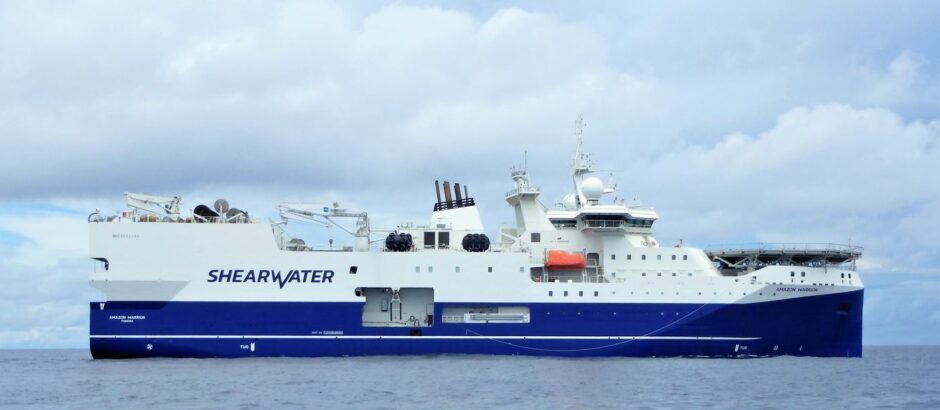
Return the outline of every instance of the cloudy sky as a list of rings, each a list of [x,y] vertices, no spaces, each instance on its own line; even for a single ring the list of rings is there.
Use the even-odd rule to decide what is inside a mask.
[[[579,114],[586,118],[585,143],[601,169],[615,171],[621,197],[636,198],[660,211],[657,234],[664,244],[682,239],[697,246],[734,242],[849,242],[866,247],[859,267],[866,282],[865,342],[869,344],[940,344],[940,73],[940,6],[935,2],[783,2],[776,4],[695,2],[446,2],[384,3],[371,2],[0,2],[0,302],[0,348],[87,346],[87,302],[100,297],[88,286],[87,215],[97,207],[109,213],[121,208],[123,191],[183,195],[187,208],[222,197],[257,216],[273,217],[280,201],[333,201],[368,212],[379,227],[429,217],[434,178],[465,182],[479,203],[490,231],[513,217],[502,199],[511,166],[525,162],[547,205],[556,202],[571,188],[566,169],[574,146],[573,125]],[[331,232],[337,242],[349,241],[339,232]]]

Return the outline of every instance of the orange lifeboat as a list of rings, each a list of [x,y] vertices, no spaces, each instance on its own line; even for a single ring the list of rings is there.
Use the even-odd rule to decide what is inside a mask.
[[[571,253],[559,250],[548,250],[545,267],[550,270],[580,270],[586,268],[586,263],[585,256],[580,253]]]

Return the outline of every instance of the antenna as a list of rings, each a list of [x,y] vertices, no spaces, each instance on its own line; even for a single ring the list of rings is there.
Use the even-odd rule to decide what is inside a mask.
[[[575,123],[575,134],[578,139],[579,147],[581,144],[582,136],[584,127],[587,125],[584,121],[583,119],[583,115],[579,115],[576,120]]]
[[[524,170],[527,170],[527,151],[528,150],[524,151]]]

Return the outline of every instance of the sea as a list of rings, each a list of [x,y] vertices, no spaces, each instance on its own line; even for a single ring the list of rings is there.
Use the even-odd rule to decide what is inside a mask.
[[[87,350],[0,350],[0,408],[72,409],[253,409],[257,408],[382,409],[621,409],[705,408],[712,409],[883,409],[940,409],[940,347],[866,347],[863,358],[821,358],[787,357],[734,359],[676,358],[565,358],[461,355],[319,358],[164,359],[92,360]]]

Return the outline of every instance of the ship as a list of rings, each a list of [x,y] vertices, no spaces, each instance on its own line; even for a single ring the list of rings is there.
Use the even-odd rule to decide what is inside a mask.
[[[283,203],[277,206],[280,220],[259,220],[221,200],[181,213],[181,197],[125,193],[126,210],[105,217],[99,210],[89,216],[90,257],[97,262],[89,282],[102,296],[90,303],[89,346],[93,358],[413,355],[448,354],[535,355],[541,356],[726,357],[810,356],[861,357],[864,284],[854,268],[863,248],[837,244],[792,244],[700,249],[680,243],[666,247],[655,238],[653,227],[659,216],[655,209],[612,197],[617,186],[598,177],[578,135],[577,148],[570,164],[571,190],[555,208],[543,206],[525,168],[511,170],[512,187],[503,197],[515,215],[515,223],[492,232],[485,231],[477,203],[466,185],[437,180],[427,223],[403,223],[390,230],[372,229],[368,213],[330,204]],[[312,246],[285,233],[285,223],[308,223],[339,227],[350,234],[352,246]]]

